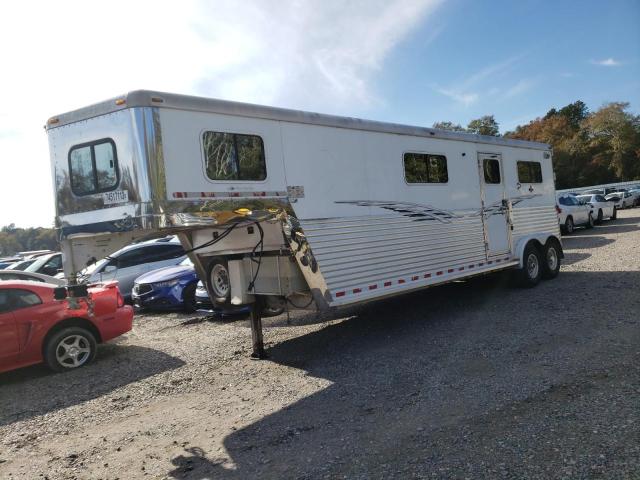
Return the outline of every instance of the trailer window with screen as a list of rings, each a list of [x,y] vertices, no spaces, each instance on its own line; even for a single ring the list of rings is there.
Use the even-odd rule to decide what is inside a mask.
[[[119,181],[117,159],[115,144],[110,138],[73,146],[69,152],[69,171],[72,191],[79,196],[86,195],[114,190],[117,186]]]
[[[445,156],[441,155],[418,153],[404,153],[404,165],[405,179],[407,183],[412,184],[439,183],[448,183],[448,178],[447,161]]]
[[[501,184],[500,165],[498,160],[494,159],[483,159],[483,167],[485,183],[490,184]]]
[[[539,162],[523,161],[518,161],[517,163],[518,179],[520,183],[542,183],[543,179],[542,178],[541,165]]]
[[[266,177],[266,170],[263,140],[260,136],[240,134],[208,131],[203,133],[203,144],[205,159],[206,172],[209,179],[217,180],[263,181]]]

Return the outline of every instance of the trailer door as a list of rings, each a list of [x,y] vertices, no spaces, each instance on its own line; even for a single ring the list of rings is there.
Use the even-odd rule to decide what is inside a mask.
[[[479,153],[478,157],[483,213],[483,221],[485,234],[487,257],[506,253],[510,251],[510,243],[508,225],[508,215],[501,156],[500,154],[489,154]]]

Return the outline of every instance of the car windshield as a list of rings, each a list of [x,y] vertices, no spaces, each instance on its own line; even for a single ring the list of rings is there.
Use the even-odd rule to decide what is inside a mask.
[[[13,264],[6,268],[6,270],[24,270],[29,266],[35,262],[35,259],[31,259],[29,260],[25,260],[17,262]]]
[[[584,202],[590,202],[592,197],[590,196],[592,195],[582,195],[577,197],[579,201]]]
[[[93,264],[90,265],[81,271],[81,275],[84,275],[89,276],[99,269],[101,269],[109,260],[109,258],[104,258],[100,260],[99,260]]]
[[[24,271],[31,272],[36,272],[56,254],[52,254],[50,255],[44,255],[37,258],[36,259],[32,264],[27,267]]]

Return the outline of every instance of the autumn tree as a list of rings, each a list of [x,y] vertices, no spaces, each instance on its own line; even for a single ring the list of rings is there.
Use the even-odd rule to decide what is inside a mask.
[[[472,120],[467,126],[467,132],[483,135],[495,136],[499,136],[499,125],[495,119],[493,115],[485,115],[485,116]]]

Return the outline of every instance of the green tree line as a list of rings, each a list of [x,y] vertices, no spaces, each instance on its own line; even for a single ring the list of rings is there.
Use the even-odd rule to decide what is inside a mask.
[[[508,138],[536,141],[551,144],[554,152],[554,169],[556,176],[556,188],[561,189],[640,179],[640,116],[632,114],[629,110],[629,104],[624,102],[614,102],[606,104],[594,112],[590,112],[584,102],[577,101],[559,109],[551,108],[544,117],[534,119],[525,125],[517,126],[514,131],[507,132],[503,135]],[[471,121],[466,128],[451,122],[436,122],[433,128],[499,136],[499,126],[494,117],[490,115]]]
[[[9,256],[21,251],[44,250],[57,250],[59,247],[55,230],[51,228],[18,228],[13,224],[3,227],[0,231],[0,256]]]

